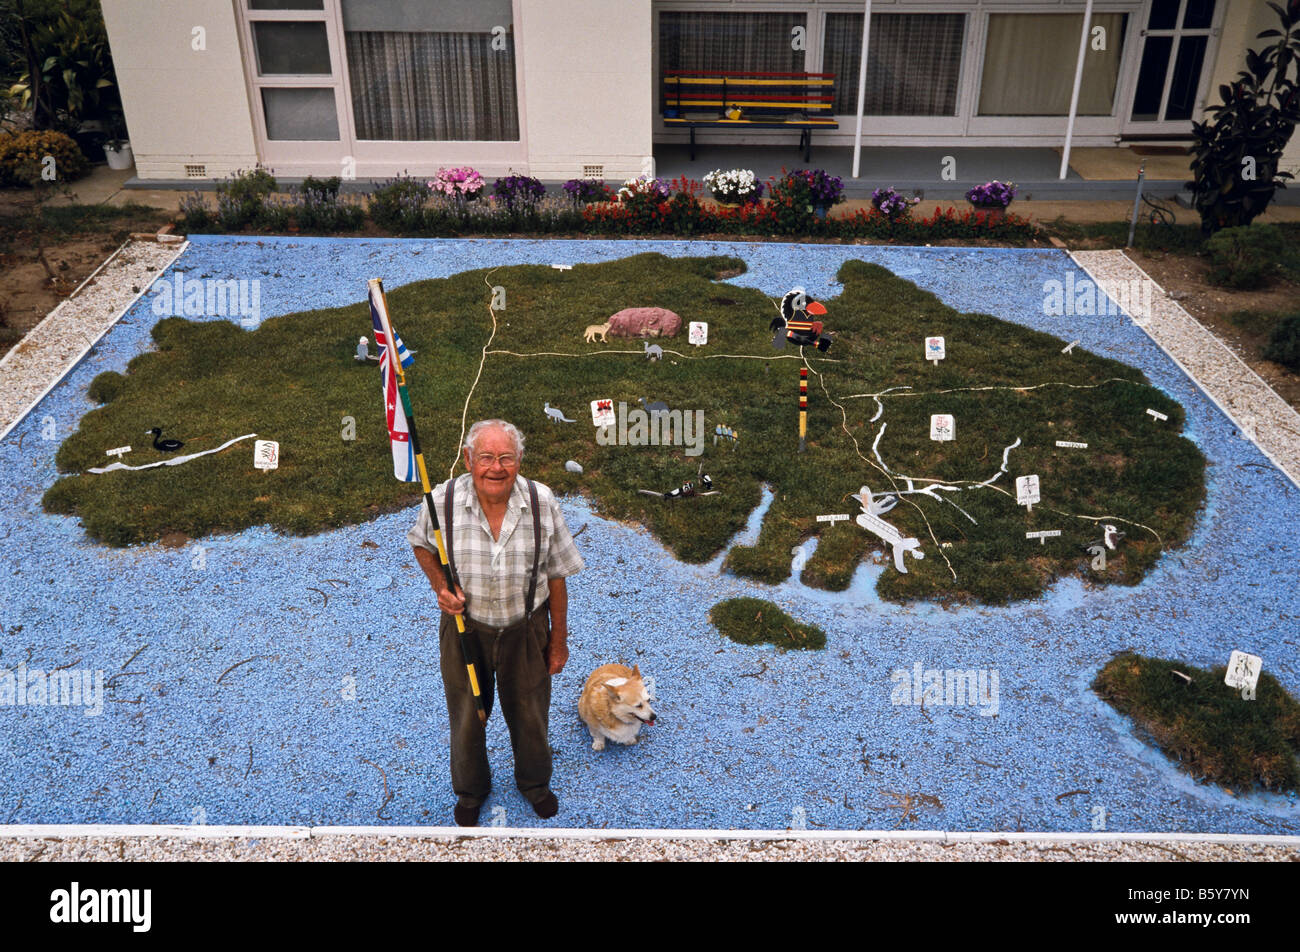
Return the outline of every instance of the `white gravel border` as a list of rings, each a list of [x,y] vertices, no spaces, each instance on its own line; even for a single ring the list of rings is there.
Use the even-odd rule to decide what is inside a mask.
[[[176,242],[128,239],[0,360],[0,440],[71,371],[189,245],[188,241]]]
[[[409,827],[249,827],[44,825],[0,827],[0,861],[145,861],[168,860],[239,861],[413,861],[446,860],[505,861],[718,860],[863,861],[1253,861],[1300,862],[1300,837],[1215,834],[1090,833],[973,833],[942,831],[791,831],[629,830]]]
[[[1144,331],[1206,394],[1263,453],[1300,489],[1300,415],[1216,335],[1195,319],[1122,250],[1070,252],[1071,256],[1099,288],[1117,300],[1123,299],[1116,289],[1135,281],[1149,282],[1154,291],[1150,316],[1133,317],[1133,323]]]

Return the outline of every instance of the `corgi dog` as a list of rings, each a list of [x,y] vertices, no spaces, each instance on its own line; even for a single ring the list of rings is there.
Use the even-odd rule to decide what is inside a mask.
[[[578,705],[579,714],[593,738],[592,750],[604,750],[607,739],[623,744],[635,744],[643,724],[653,726],[657,716],[651,707],[649,693],[637,666],[630,668],[620,664],[607,664],[596,669],[587,679],[582,690]]]

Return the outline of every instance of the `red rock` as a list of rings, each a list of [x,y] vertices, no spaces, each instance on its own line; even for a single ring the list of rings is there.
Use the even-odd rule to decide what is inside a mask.
[[[681,331],[682,321],[679,315],[667,309],[656,307],[639,307],[621,310],[609,318],[610,329],[608,333],[614,337],[635,338],[674,337]]]

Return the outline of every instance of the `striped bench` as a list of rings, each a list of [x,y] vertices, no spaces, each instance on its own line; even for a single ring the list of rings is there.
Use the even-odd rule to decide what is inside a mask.
[[[689,127],[691,159],[695,159],[696,127],[798,129],[805,162],[810,162],[812,132],[817,129],[830,130],[839,128],[833,116],[835,73],[747,72],[669,70],[663,75],[662,98],[663,121],[668,128]],[[729,118],[727,113],[737,108],[740,112],[739,118]]]

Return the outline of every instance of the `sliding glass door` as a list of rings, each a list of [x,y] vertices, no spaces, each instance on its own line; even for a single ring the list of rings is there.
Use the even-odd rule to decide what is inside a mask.
[[[1142,37],[1142,51],[1124,131],[1130,135],[1189,134],[1192,120],[1199,117],[1208,64],[1212,64],[1217,33],[1215,23],[1218,4],[1213,0],[1152,0]]]

